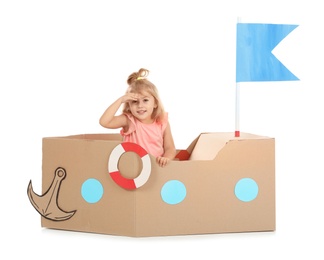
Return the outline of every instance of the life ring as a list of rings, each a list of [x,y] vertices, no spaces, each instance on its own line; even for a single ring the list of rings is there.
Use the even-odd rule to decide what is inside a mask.
[[[139,145],[135,143],[129,142],[123,142],[115,147],[112,151],[109,158],[108,166],[108,170],[111,177],[114,181],[117,184],[121,187],[126,189],[131,190],[138,188],[144,185],[147,181],[150,175],[151,171],[151,164],[150,157],[146,150]],[[129,179],[122,176],[118,168],[118,162],[121,155],[126,152],[135,152],[141,158],[142,162],[142,169],[140,173],[137,177],[133,179]]]

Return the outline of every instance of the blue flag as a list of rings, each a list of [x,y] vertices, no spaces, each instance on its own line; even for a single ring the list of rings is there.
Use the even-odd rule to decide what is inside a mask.
[[[296,76],[289,71],[272,53],[272,51],[289,33],[295,29],[298,25],[272,24],[241,23],[240,23],[237,23],[236,64],[236,82],[265,81],[282,81],[299,80]]]

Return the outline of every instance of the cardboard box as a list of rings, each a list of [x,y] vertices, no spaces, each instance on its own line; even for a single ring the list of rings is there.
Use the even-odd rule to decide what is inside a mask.
[[[275,231],[275,139],[244,133],[238,138],[231,133],[203,133],[194,140],[186,150],[179,150],[178,158],[163,168],[155,164],[155,158],[142,151],[137,151],[138,147],[121,147],[122,137],[118,134],[88,134],[60,137],[43,137],[42,196],[35,194],[30,183],[28,193],[32,203],[42,216],[41,225],[48,228],[136,237],[196,234],[262,231]]]

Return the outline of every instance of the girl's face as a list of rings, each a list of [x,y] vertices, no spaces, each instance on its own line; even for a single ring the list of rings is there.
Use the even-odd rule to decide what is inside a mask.
[[[130,101],[129,104],[132,115],[137,118],[137,119],[143,123],[153,123],[152,114],[154,110],[157,106],[155,100],[155,99],[152,95],[147,92],[142,92],[144,93],[140,93],[136,94],[136,96],[137,100]]]

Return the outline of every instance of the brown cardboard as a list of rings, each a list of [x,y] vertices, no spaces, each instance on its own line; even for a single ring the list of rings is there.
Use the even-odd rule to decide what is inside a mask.
[[[29,191],[35,201],[44,199],[46,193],[49,194],[49,187],[54,187],[54,175],[57,168],[62,167],[66,172],[65,178],[60,182],[55,182],[58,189],[56,198],[52,204],[52,208],[56,208],[61,214],[74,212],[64,220],[52,220],[53,213],[48,212],[42,216],[41,223],[42,227],[58,229],[137,237],[194,234],[263,231],[275,231],[275,142],[273,138],[241,133],[241,137],[235,138],[232,133],[204,133],[195,139],[187,150],[179,151],[179,160],[172,161],[164,168],[160,167],[155,163],[155,159],[150,155],[151,171],[148,181],[142,186],[133,190],[124,189],[115,183],[108,172],[108,160],[113,149],[120,144],[122,140],[120,134],[89,134],[59,137],[51,137],[43,138],[42,192],[43,196],[37,197],[30,186]],[[120,158],[118,165],[119,170],[124,177],[132,179],[136,177],[143,167],[143,163],[139,156],[132,152],[126,152]],[[186,197],[179,204],[168,204],[162,199],[161,192],[164,185],[171,180],[179,180],[186,188]],[[236,183],[243,178],[253,179],[258,184],[258,193],[255,199],[247,202],[238,199],[234,191]],[[103,185],[103,195],[97,203],[88,203],[81,195],[81,188],[84,182],[90,178],[98,180]]]

